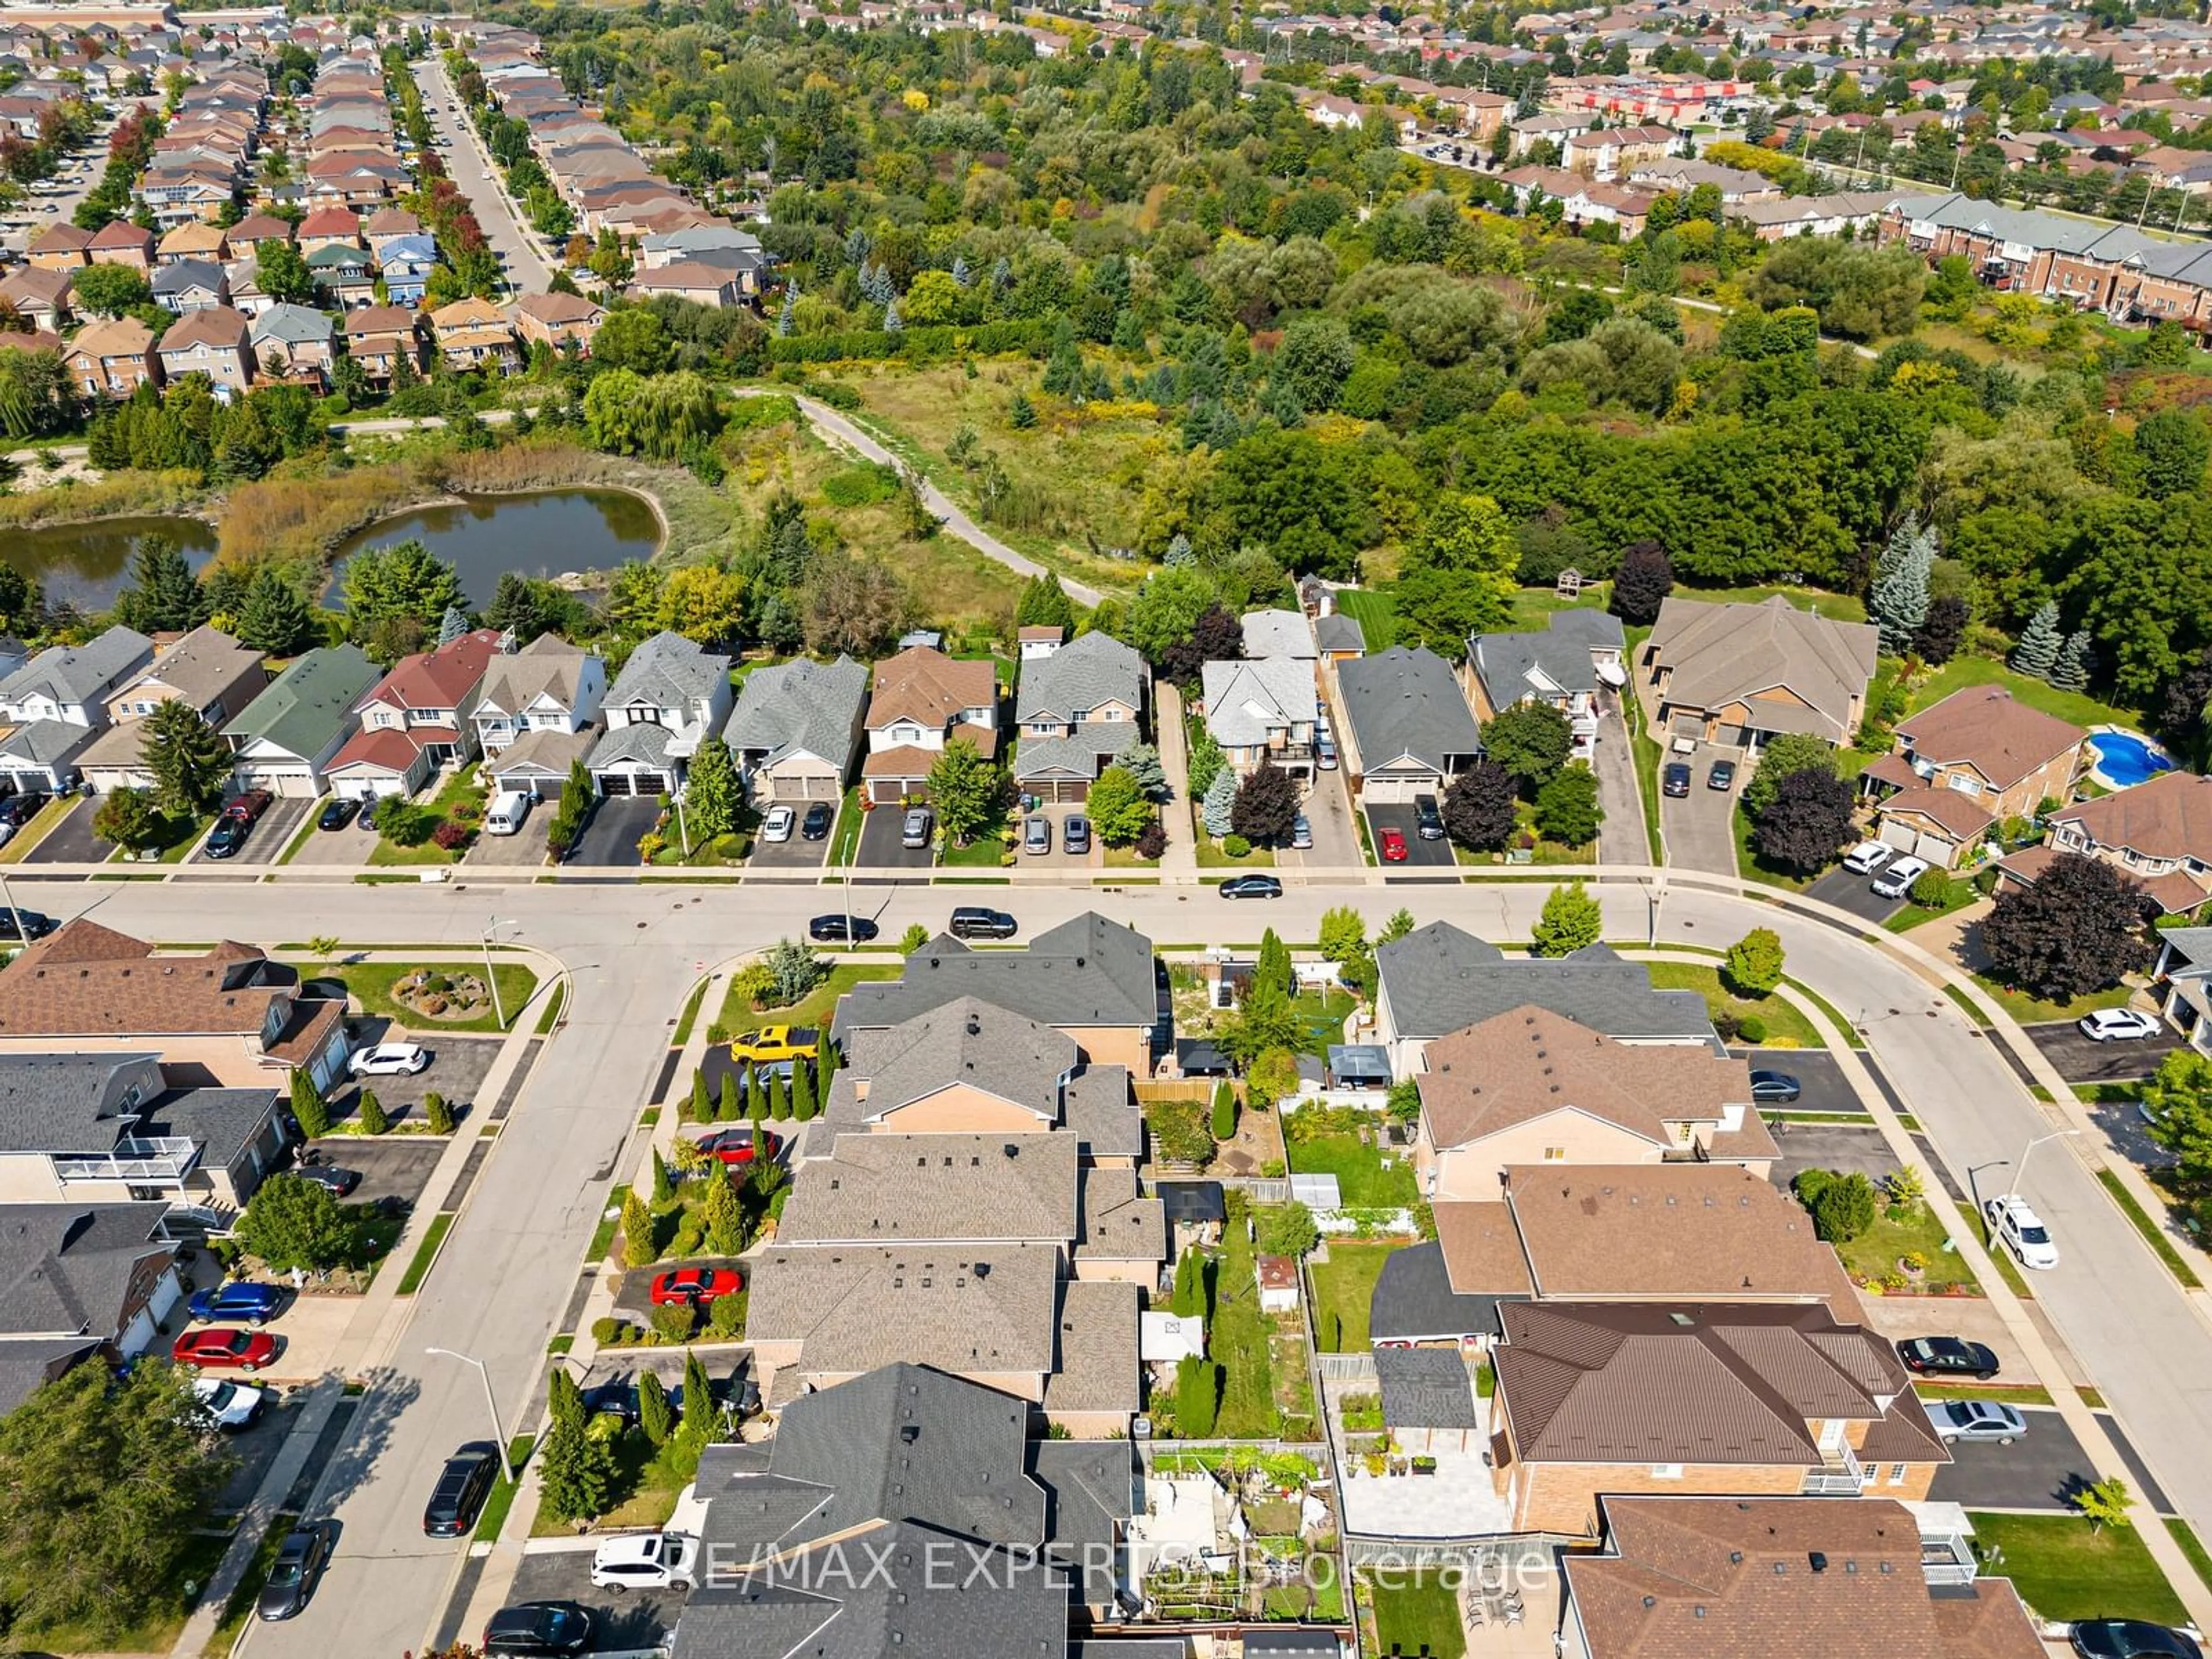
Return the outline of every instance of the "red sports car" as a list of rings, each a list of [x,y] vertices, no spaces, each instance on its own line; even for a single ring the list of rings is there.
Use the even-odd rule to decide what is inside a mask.
[[[1385,828],[1380,832],[1381,856],[1385,862],[1405,862],[1407,858],[1407,842],[1401,831],[1394,828]]]
[[[673,1270],[657,1275],[651,1284],[650,1298],[653,1305],[702,1304],[744,1289],[743,1274],[734,1268],[690,1267]]]
[[[727,1164],[739,1165],[750,1164],[754,1158],[753,1133],[750,1128],[735,1128],[718,1132],[698,1141],[700,1150]],[[779,1154],[782,1142],[775,1133],[763,1131],[762,1142],[769,1158],[773,1159]]]
[[[172,1359],[178,1364],[203,1369],[234,1368],[252,1373],[274,1360],[277,1352],[276,1340],[268,1334],[233,1328],[213,1328],[186,1332],[177,1338],[173,1345]]]

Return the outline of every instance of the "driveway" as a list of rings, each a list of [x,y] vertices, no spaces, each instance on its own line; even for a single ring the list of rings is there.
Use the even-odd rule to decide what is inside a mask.
[[[26,865],[101,862],[115,852],[115,845],[94,835],[92,825],[100,804],[98,799],[77,799],[62,817],[38,844],[25,854],[21,861]]]
[[[1798,1174],[1810,1167],[1846,1173],[1863,1173],[1872,1179],[1887,1179],[1901,1167],[1878,1129],[1870,1120],[1863,1126],[1794,1122],[1788,1120],[1772,1120],[1771,1126],[1780,1153],[1770,1169],[1770,1180],[1785,1190]]]
[[[678,1268],[735,1268],[748,1274],[745,1263],[737,1257],[705,1255],[659,1261],[649,1267],[624,1272],[622,1285],[615,1298],[616,1313],[635,1324],[649,1325],[653,1310],[650,1300],[650,1284],[660,1273]],[[705,1322],[703,1309],[699,1324],[703,1331]]]
[[[1726,759],[1738,763],[1740,788],[1745,760],[1740,750],[1731,746],[1699,743],[1692,754],[1681,755],[1668,748],[1661,755],[1660,766],[1687,761],[1692,769],[1691,792],[1681,799],[1662,795],[1661,815],[1667,862],[1672,866],[1728,876],[1738,874],[1732,817],[1738,791],[1718,791],[1706,787],[1705,779],[1714,761]]]
[[[1804,890],[1804,896],[1842,908],[1875,926],[1880,926],[1905,905],[1906,900],[1886,898],[1873,892],[1870,884],[1879,872],[1862,873],[1838,867],[1826,873]]]
[[[243,846],[228,860],[211,860],[206,853],[204,833],[186,861],[197,866],[204,865],[216,868],[265,866],[272,862],[281,854],[311,811],[319,812],[325,802],[319,798],[286,797],[275,799],[254,823]]]
[[[1423,840],[1418,833],[1418,813],[1412,803],[1400,804],[1371,804],[1364,808],[1378,864],[1386,872],[1426,866],[1455,867],[1456,860],[1449,837]],[[1382,863],[1382,834],[1385,829],[1397,829],[1404,836],[1407,856],[1402,864]]]
[[[2028,1431],[2009,1446],[1992,1442],[1960,1441],[1951,1443],[1952,1463],[1937,1472],[1930,1494],[1931,1500],[1957,1502],[1970,1509],[2068,1511],[2073,1493],[2098,1478],[2093,1465],[2060,1414],[2053,1407],[2021,1407]],[[2099,1413],[2099,1420],[2118,1448],[2131,1474],[2131,1486],[2145,1504],[2159,1513],[2167,1512],[2168,1504],[2109,1413]],[[2002,1398],[2002,1391],[1992,1389],[1992,1397]]]
[[[398,1198],[411,1207],[418,1201],[447,1144],[441,1137],[410,1136],[377,1138],[342,1136],[325,1138],[316,1145],[323,1160],[332,1166],[359,1171],[363,1180],[344,1202],[356,1204],[374,1202],[386,1198]]]
[[[788,840],[773,842],[757,836],[748,861],[750,866],[766,869],[814,870],[823,866],[837,833],[834,817],[830,834],[820,840],[806,841],[796,823]],[[805,802],[777,803],[770,802],[762,805],[763,816],[774,805],[791,805],[803,821]]]
[[[532,808],[519,832],[509,836],[480,833],[462,860],[465,866],[480,868],[532,868],[543,866],[548,854],[550,826],[557,809],[557,803],[542,802]]]
[[[1364,864],[1341,769],[1316,771],[1301,801],[1301,810],[1310,821],[1314,845],[1310,850],[1279,849],[1277,863],[1290,867],[1354,869]]]
[[[588,1613],[592,1622],[586,1651],[606,1653],[643,1653],[661,1647],[672,1629],[687,1598],[683,1591],[629,1590],[620,1592],[595,1589],[590,1581],[592,1551],[544,1550],[524,1555],[507,1595],[508,1605],[527,1601],[559,1600],[576,1602]]]
[[[602,867],[637,868],[642,864],[636,848],[641,837],[653,829],[661,811],[659,798],[616,797],[600,800],[566,862],[573,866]]]
[[[2154,1073],[2166,1055],[2182,1045],[2179,1035],[2162,1026],[2154,1035],[2145,1038],[2097,1042],[2084,1036],[2072,1021],[2027,1024],[2026,1031],[2068,1083],[2135,1083]]]
[[[1029,817],[1043,817],[1049,826],[1051,840],[1048,851],[1036,855],[1027,852],[1024,842],[1018,840],[1019,868],[1081,869],[1100,867],[1103,866],[1103,844],[1094,830],[1087,854],[1073,857],[1066,852],[1064,823],[1069,817],[1087,816],[1087,808],[1080,803],[1041,803],[1033,813],[1021,813],[1017,816],[1018,833],[1025,837]]]
[[[1837,1114],[1863,1116],[1865,1109],[1833,1056],[1820,1050],[1738,1048],[1729,1050],[1732,1056],[1745,1060],[1753,1070],[1776,1070],[1798,1079],[1802,1091],[1798,1100],[1762,1105],[1765,1112]]]
[[[389,1075],[349,1080],[331,1096],[331,1114],[334,1121],[351,1115],[362,1083],[374,1089],[388,1116],[418,1115],[422,1102],[428,1092],[439,1092],[459,1113],[477,1102],[477,1093],[503,1042],[501,1038],[489,1036],[461,1036],[430,1029],[378,1031],[375,1020],[362,1021],[363,1046],[387,1040],[416,1040],[430,1051],[433,1063],[416,1075]]]
[[[934,861],[931,848],[910,848],[902,846],[904,811],[895,806],[884,806],[865,812],[854,855],[855,867],[927,870]]]
[[[1614,693],[1604,693],[1598,733],[1590,764],[1598,780],[1600,805],[1604,815],[1600,832],[1599,862],[1642,866],[1650,857],[1641,795],[1631,738]]]
[[[294,858],[294,864],[366,866],[381,839],[374,830],[362,829],[357,811],[341,829],[325,831],[318,827],[307,838]],[[322,808],[319,803],[318,817]]]

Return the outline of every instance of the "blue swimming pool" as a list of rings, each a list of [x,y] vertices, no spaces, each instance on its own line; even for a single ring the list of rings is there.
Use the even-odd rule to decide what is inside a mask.
[[[2087,740],[2097,757],[2096,772],[2113,787],[2126,787],[2139,784],[2161,772],[2174,769],[2174,762],[2148,739],[2136,733],[2112,729],[2092,732]]]

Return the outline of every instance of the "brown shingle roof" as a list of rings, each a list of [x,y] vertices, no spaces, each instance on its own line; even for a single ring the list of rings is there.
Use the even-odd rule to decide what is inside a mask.
[[[1863,696],[1876,666],[1876,630],[1869,625],[1835,622],[1796,608],[1779,594],[1761,604],[1716,604],[1672,596],[1663,601],[1650,646],[1656,660],[1673,670],[1664,694],[1668,703],[1709,711],[1778,686],[1786,687],[1824,718],[1830,737],[1841,737],[1853,697]],[[1776,711],[1762,707],[1760,713],[1774,718]]]
[[[1442,1201],[1432,1206],[1440,1249],[1452,1290],[1456,1293],[1526,1297],[1534,1289],[1510,1212],[1504,1202]]]
[[[2165,859],[2191,857],[2212,864],[2212,778],[2173,770],[2100,799],[2069,806],[2051,816],[2053,823],[2078,823],[2101,847],[2132,849],[2148,856]]]
[[[1961,842],[1984,833],[1996,818],[1977,799],[1944,787],[1914,787],[1881,801],[1879,810],[1883,816],[1915,813],[1929,820]]]
[[[873,690],[866,719],[872,730],[902,718],[913,720],[927,729],[942,729],[964,708],[992,707],[996,697],[995,671],[990,660],[958,661],[927,647],[914,647],[876,664]]]
[[[25,950],[0,975],[0,1037],[259,1034],[273,997],[289,994],[290,986],[253,982],[252,965],[264,961],[262,951],[228,941],[199,956],[156,958],[147,943],[80,919]]]
[[[2008,788],[2058,756],[2077,748],[2087,733],[2080,727],[2018,702],[2002,686],[1967,686],[1900,723],[1896,734],[1899,744],[1925,761],[1939,765],[1971,764],[1997,790]]]
[[[241,349],[247,343],[251,325],[243,314],[228,307],[216,306],[185,313],[163,334],[160,349],[165,352],[184,349],[203,343],[221,349]]]

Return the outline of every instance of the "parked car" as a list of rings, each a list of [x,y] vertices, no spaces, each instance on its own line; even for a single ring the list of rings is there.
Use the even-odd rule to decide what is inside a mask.
[[[257,1600],[256,1613],[262,1620],[278,1621],[292,1618],[304,1608],[328,1559],[328,1541],[321,1527],[297,1527],[285,1535]]]
[[[930,808],[919,806],[906,811],[902,827],[902,847],[908,849],[925,848],[929,845],[932,833],[933,817]]]
[[[21,922],[21,933],[34,941],[44,938],[53,932],[58,925],[52,918],[33,910],[0,907],[0,940],[15,941],[19,938],[18,917]]]
[[[803,839],[808,841],[820,841],[829,837],[836,811],[829,802],[817,801],[809,805],[801,821],[800,832]]]
[[[1753,1099],[1758,1103],[1793,1103],[1800,1097],[1802,1090],[1799,1079],[1793,1075],[1770,1069],[1755,1069],[1750,1074]]]
[[[1324,732],[1317,734],[1316,740],[1316,759],[1320,770],[1334,770],[1339,769],[1338,751],[1332,735]]]
[[[2077,1021],[2078,1029],[2092,1041],[2138,1040],[2156,1035],[2160,1029],[2159,1022],[2152,1016],[2134,1009],[2117,1008],[2095,1011]]]
[[[1063,821],[1063,850],[1066,854],[1075,857],[1087,856],[1091,845],[1091,832],[1088,819],[1081,815],[1072,815]]]
[[[1023,841],[1024,854],[1028,855],[1044,855],[1051,853],[1053,843],[1052,826],[1049,819],[1041,815],[1032,815],[1024,819]]]
[[[1886,843],[1879,842],[1867,842],[1858,844],[1840,860],[1844,868],[1855,873],[1869,874],[1890,860],[1897,850]]]
[[[173,1340],[171,1357],[176,1364],[200,1369],[236,1369],[251,1374],[274,1360],[278,1348],[275,1339],[266,1334],[234,1328],[214,1328],[185,1332]]]
[[[187,1302],[188,1316],[195,1322],[242,1321],[257,1328],[276,1316],[282,1304],[283,1292],[275,1285],[245,1280],[236,1280],[192,1292]]]
[[[210,859],[225,860],[234,856],[243,848],[250,836],[252,819],[225,815],[219,817],[206,836],[203,847],[204,853]]]
[[[695,1582],[695,1571],[699,1554],[698,1540],[677,1532],[610,1538],[597,1547],[590,1572],[592,1587],[621,1591],[635,1589],[690,1589]]]
[[[1707,788],[1717,791],[1728,791],[1733,787],[1737,769],[1735,762],[1728,760],[1717,760],[1710,767],[1707,777]]]
[[[779,805],[770,808],[763,820],[761,838],[769,842],[784,842],[790,839],[796,826],[798,814],[788,805]]]
[[[220,1431],[234,1433],[252,1425],[266,1401],[266,1391],[256,1386],[203,1376],[193,1381],[191,1387],[197,1400]]]
[[[1016,920],[1008,913],[982,907],[957,907],[951,914],[947,929],[954,938],[964,940],[973,939],[1003,939],[1013,938],[1018,930]]]
[[[1692,769],[1686,762],[1674,762],[1667,764],[1662,770],[1662,785],[1663,793],[1669,797],[1686,797],[1690,793],[1692,780]]]
[[[602,1414],[619,1418],[625,1425],[635,1425],[640,1418],[637,1386],[632,1380],[613,1379],[581,1389],[580,1396],[587,1419]]]
[[[20,829],[39,812],[47,803],[48,798],[46,794],[35,792],[27,792],[11,796],[0,804],[0,823],[11,830]]]
[[[375,831],[379,815],[386,810],[387,797],[372,796],[362,802],[359,812],[356,826],[363,831]]]
[[[351,1194],[362,1182],[361,1172],[347,1168],[323,1164],[303,1164],[293,1170],[292,1173],[327,1190],[335,1197],[343,1199]]]
[[[2026,1199],[2014,1192],[1991,1197],[1984,1205],[1984,1215],[1993,1237],[2010,1249],[2023,1267],[2033,1269],[2055,1268],[2058,1264],[2059,1254],[2048,1230]]]
[[[734,1128],[719,1131],[702,1139],[697,1143],[701,1152],[726,1164],[742,1166],[751,1163],[754,1157],[752,1131],[749,1128]],[[781,1138],[773,1133],[763,1130],[762,1133],[762,1142],[767,1156],[771,1161],[779,1155],[781,1146]]]
[[[1283,890],[1279,879],[1270,875],[1246,874],[1227,879],[1221,884],[1219,890],[1222,897],[1231,899],[1270,899],[1281,897]]]
[[[1417,823],[1417,832],[1420,839],[1431,841],[1443,839],[1444,830],[1436,796],[1430,794],[1416,795],[1414,804]]]
[[[1309,819],[1303,812],[1294,816],[1290,844],[1293,850],[1310,850],[1314,844],[1311,826]]]
[[[869,918],[855,916],[849,918],[842,912],[814,917],[809,923],[809,936],[816,943],[864,943],[876,939],[879,932],[878,925]]]
[[[787,1025],[769,1025],[739,1033],[730,1043],[731,1058],[734,1060],[781,1061],[813,1054],[817,1046],[820,1034],[817,1028]]]
[[[1988,1440],[2008,1445],[2027,1433],[2027,1423],[2022,1413],[2012,1406],[1997,1401],[1974,1400],[1949,1400],[1926,1402],[1931,1422],[1946,1444],[1957,1440]]]
[[[1884,868],[1869,884],[1872,891],[1881,896],[1895,899],[1906,897],[1916,881],[1932,867],[1927,861],[1910,856],[1896,859]]]
[[[574,1602],[557,1601],[522,1602],[496,1612],[485,1627],[481,1650],[488,1659],[507,1656],[535,1659],[539,1656],[564,1656],[583,1652],[589,1643],[592,1625],[589,1613]]]
[[[258,820],[273,802],[271,792],[261,789],[243,791],[227,802],[222,810],[222,817],[238,818],[249,823]]]
[[[734,1268],[686,1267],[670,1270],[655,1276],[651,1283],[649,1296],[652,1305],[701,1305],[744,1290],[743,1274]]]
[[[422,1523],[425,1534],[431,1537],[461,1537],[472,1528],[500,1469],[498,1449],[491,1442],[466,1443],[446,1462],[427,1504]]]
[[[2075,1622],[2069,1636],[2075,1652],[2085,1659],[2203,1659],[2197,1641],[2185,1632],[2144,1621],[2128,1620],[2102,1620]]]
[[[1379,850],[1381,859],[1386,862],[1395,863],[1407,861],[1408,848],[1402,831],[1395,828],[1383,828],[1379,834]]]
[[[336,831],[345,828],[361,810],[362,803],[357,797],[333,797],[318,817],[318,828],[323,831]]]
[[[349,1061],[349,1070],[354,1076],[415,1075],[425,1071],[432,1060],[428,1051],[417,1044],[398,1042],[379,1044],[354,1052]]]
[[[1901,1340],[1895,1346],[1901,1362],[1910,1372],[1929,1376],[1971,1376],[1985,1381],[1997,1375],[1998,1361],[1995,1352],[1984,1345],[1954,1336],[1942,1335]]]

